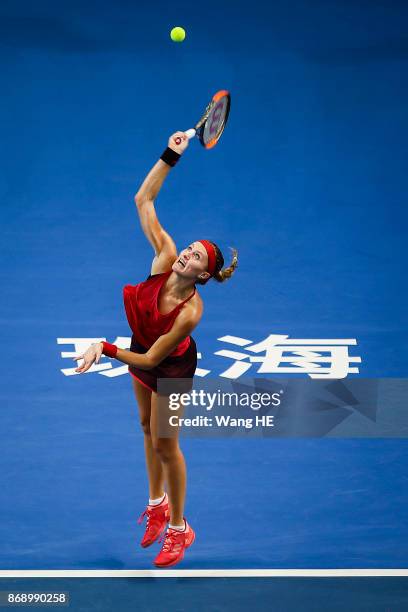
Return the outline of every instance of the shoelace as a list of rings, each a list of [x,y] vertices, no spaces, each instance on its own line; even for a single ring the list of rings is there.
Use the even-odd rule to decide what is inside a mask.
[[[180,538],[180,535],[184,535],[186,532],[181,532],[174,530],[169,529],[162,534],[158,541],[160,544],[164,539],[164,543],[162,549],[163,552],[170,552],[174,548],[179,548],[182,546],[184,538]]]
[[[143,513],[141,515],[138,520],[138,524],[140,524],[143,522],[144,516],[147,516],[146,525],[146,529],[150,529],[148,528],[155,522],[161,522],[162,518],[158,516],[157,510],[156,512],[154,508],[150,510],[148,506]]]

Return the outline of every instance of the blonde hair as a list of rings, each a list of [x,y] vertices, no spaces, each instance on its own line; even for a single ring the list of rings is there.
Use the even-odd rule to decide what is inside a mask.
[[[216,281],[221,283],[225,281],[231,277],[238,266],[238,252],[234,247],[229,247],[232,252],[232,257],[230,265],[227,267],[221,268],[220,270],[215,272],[213,277]],[[218,247],[214,245],[216,248],[216,253]]]

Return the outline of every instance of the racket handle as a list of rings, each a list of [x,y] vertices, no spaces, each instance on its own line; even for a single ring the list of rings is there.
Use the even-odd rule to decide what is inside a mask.
[[[189,140],[193,138],[196,134],[196,130],[193,128],[186,130],[185,133],[187,137]],[[178,146],[181,142],[181,138],[179,137],[178,136],[175,140],[175,141]]]

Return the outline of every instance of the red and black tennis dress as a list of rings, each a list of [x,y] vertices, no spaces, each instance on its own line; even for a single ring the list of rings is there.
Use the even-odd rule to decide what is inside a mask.
[[[149,349],[160,336],[170,331],[178,314],[183,307],[194,295],[196,290],[185,300],[179,304],[170,312],[166,314],[160,313],[158,309],[158,301],[160,290],[171,274],[171,270],[164,273],[149,276],[147,280],[136,285],[126,285],[123,290],[124,302],[128,322],[132,332],[130,351],[137,353],[146,353]],[[157,392],[157,378],[174,378],[191,379],[191,384],[187,390],[191,389],[192,381],[197,365],[197,354],[195,341],[191,336],[187,336],[175,349],[172,353],[153,369],[145,370],[132,366],[128,368],[130,373],[145,386],[151,390]]]

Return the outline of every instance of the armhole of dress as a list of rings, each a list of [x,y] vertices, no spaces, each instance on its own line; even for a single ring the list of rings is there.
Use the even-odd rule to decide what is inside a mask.
[[[149,274],[149,275],[146,280],[146,281],[154,277],[160,276],[164,274],[167,274],[167,272],[163,272],[161,273],[153,274]]]

